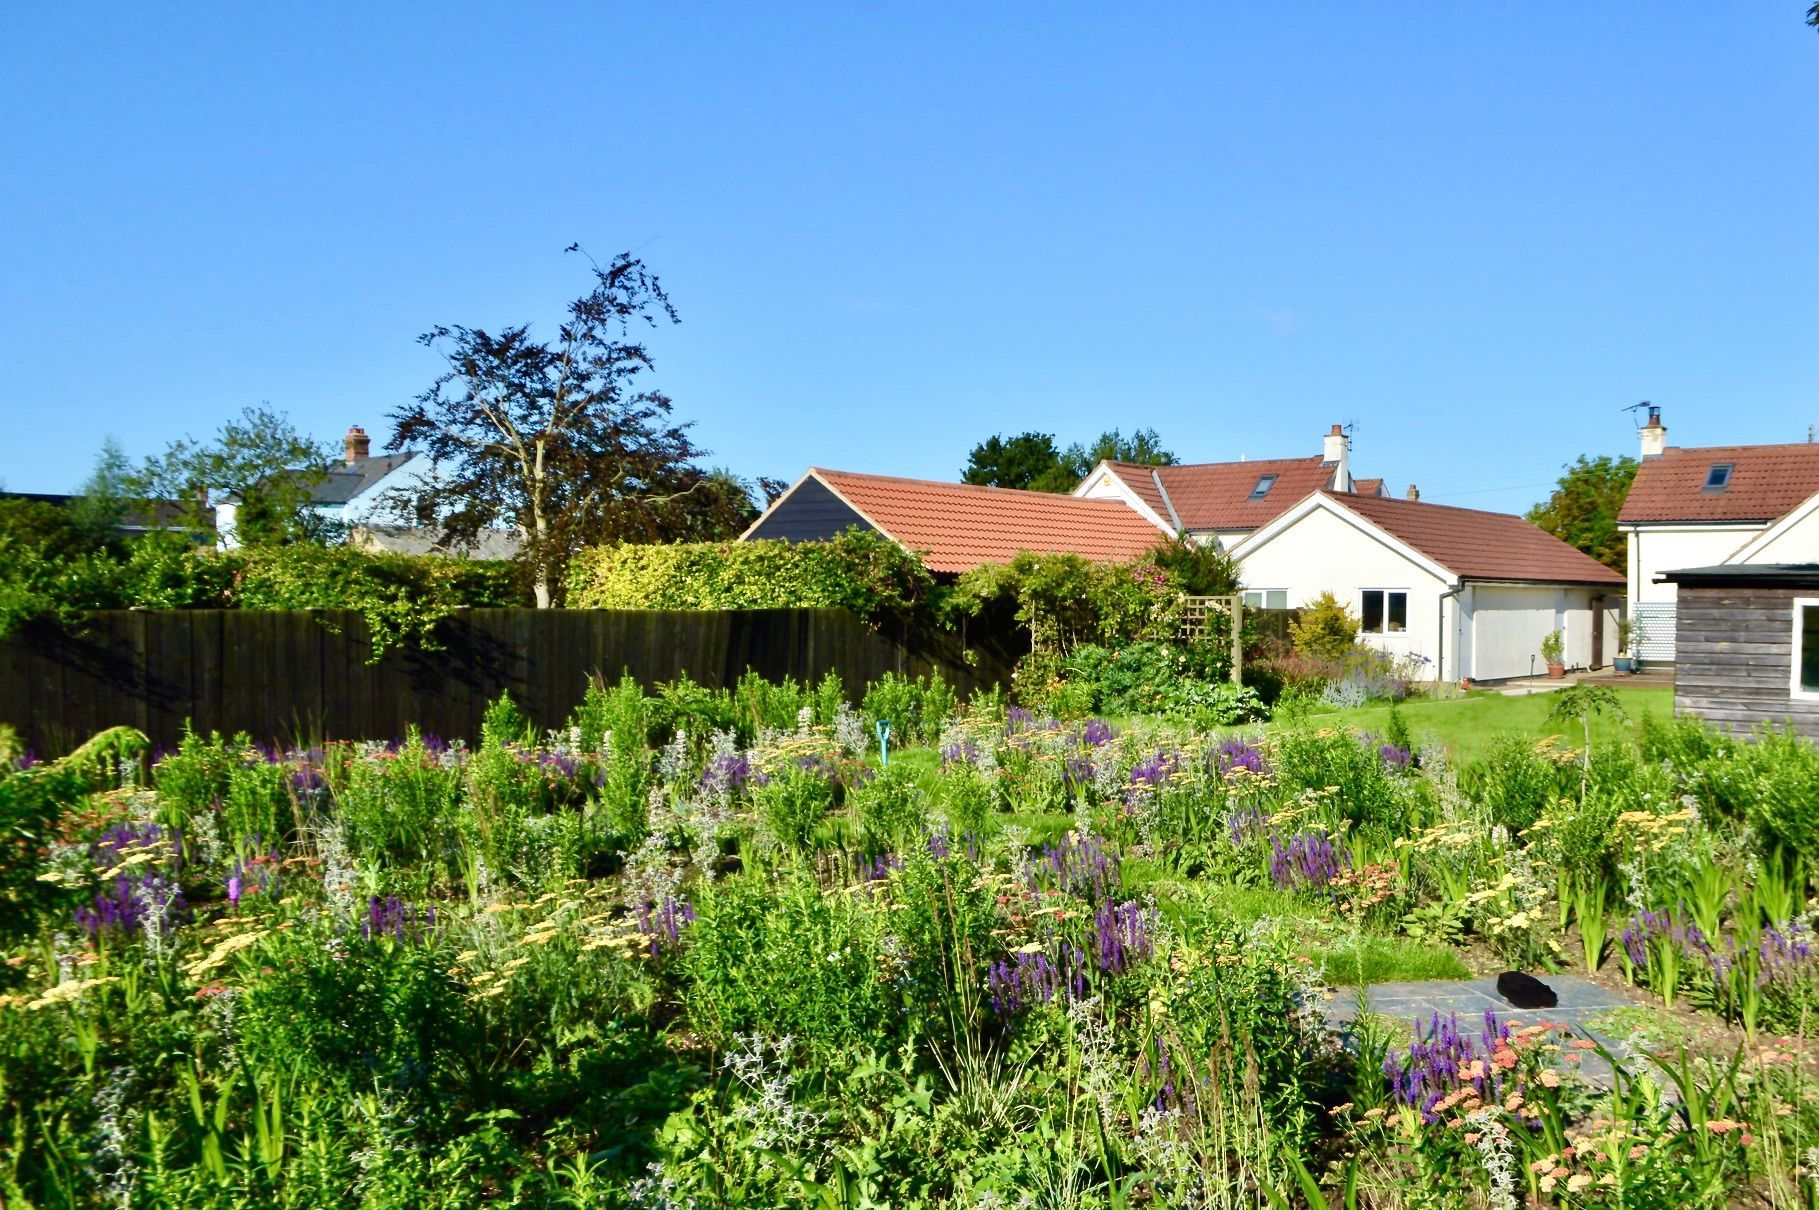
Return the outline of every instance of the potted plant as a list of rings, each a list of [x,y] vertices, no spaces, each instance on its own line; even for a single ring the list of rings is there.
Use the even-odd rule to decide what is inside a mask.
[[[1564,645],[1564,638],[1562,630],[1555,630],[1546,635],[1542,640],[1540,646],[1540,654],[1546,665],[1549,679],[1562,679],[1565,674],[1565,666],[1563,661]]]
[[[1616,621],[1616,642],[1618,654],[1613,657],[1614,670],[1619,673],[1628,673],[1634,670],[1634,659],[1630,653],[1632,641],[1635,634],[1635,626],[1633,620],[1623,616]]]

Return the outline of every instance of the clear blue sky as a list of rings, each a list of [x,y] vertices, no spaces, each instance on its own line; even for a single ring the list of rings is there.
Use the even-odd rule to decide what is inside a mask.
[[[75,487],[110,433],[137,457],[264,400],[326,439],[358,421],[382,438],[386,412],[424,387],[438,367],[413,336],[435,323],[551,325],[586,278],[565,244],[637,252],[665,278],[685,322],[657,340],[659,378],[719,465],[792,479],[806,464],[951,478],[979,438],[1034,428],[1081,440],[1107,427],[1153,425],[1185,460],[1311,454],[1331,421],[1356,422],[1354,468],[1462,505],[1523,509],[1578,452],[1634,452],[1629,402],[1662,403],[1675,444],[1800,440],[1819,412],[1819,35],[1802,21],[1806,0],[1584,4],[929,5],[236,6],[6,5],[0,15],[0,481],[14,491]]]

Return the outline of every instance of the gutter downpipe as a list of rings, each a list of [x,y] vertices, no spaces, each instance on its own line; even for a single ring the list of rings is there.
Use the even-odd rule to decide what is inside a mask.
[[[1445,604],[1450,599],[1456,599],[1465,586],[1462,579],[1452,587],[1442,592],[1439,598],[1436,669],[1436,685],[1444,681],[1445,629]]]

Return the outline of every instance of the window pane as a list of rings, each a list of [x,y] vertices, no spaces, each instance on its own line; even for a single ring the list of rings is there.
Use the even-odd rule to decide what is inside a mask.
[[[1405,632],[1407,627],[1407,592],[1392,592],[1387,594],[1388,602],[1388,632]]]
[[[1242,602],[1245,609],[1255,609],[1262,608],[1263,596],[1261,592],[1250,591],[1243,594]]]
[[[1801,646],[1800,686],[1803,691],[1819,692],[1819,606],[1800,606]]]
[[[1384,593],[1380,590],[1365,590],[1362,594],[1362,630],[1367,633],[1381,633],[1383,629],[1384,611]]]
[[[1265,608],[1277,610],[1287,610],[1287,595],[1286,590],[1269,590],[1266,595]]]

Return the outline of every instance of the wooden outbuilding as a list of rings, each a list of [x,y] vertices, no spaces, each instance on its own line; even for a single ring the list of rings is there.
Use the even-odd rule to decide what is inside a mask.
[[[1724,565],[1668,571],[1661,578],[1677,587],[1677,625],[1675,639],[1675,709],[1742,734],[1763,725],[1790,725],[1806,736],[1819,738],[1819,563],[1798,564]]]

